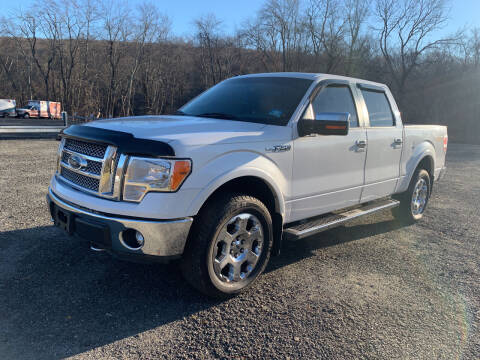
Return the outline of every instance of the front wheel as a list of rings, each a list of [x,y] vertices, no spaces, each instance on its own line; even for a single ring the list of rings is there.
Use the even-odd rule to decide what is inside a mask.
[[[396,200],[400,200],[400,206],[394,209],[393,213],[395,217],[408,223],[414,223],[422,218],[430,197],[431,191],[431,181],[429,173],[423,169],[417,169],[414,174],[406,192],[398,196]]]
[[[23,115],[23,118],[28,119],[30,117],[28,113],[27,113]]]
[[[216,297],[227,297],[243,291],[253,284],[253,283],[264,270],[269,260],[273,239],[272,222],[270,214],[265,205],[258,199],[251,196],[236,194],[223,194],[210,202],[200,213],[195,220],[184,254],[181,265],[183,275],[192,286],[209,296]]]

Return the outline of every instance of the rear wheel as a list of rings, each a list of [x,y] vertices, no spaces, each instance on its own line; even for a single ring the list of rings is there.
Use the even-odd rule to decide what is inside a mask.
[[[186,247],[181,265],[183,275],[190,284],[208,296],[217,297],[227,297],[243,291],[252,285],[265,268],[269,260],[272,243],[272,221],[269,211],[261,201],[254,197],[236,194],[224,194],[211,201],[201,212],[196,219],[191,231],[191,235]]]
[[[25,113],[23,116],[23,118],[28,119],[30,117],[28,113]]]
[[[430,197],[431,191],[431,181],[429,173],[424,169],[417,169],[414,174],[410,183],[409,187],[406,192],[398,196],[396,200],[400,200],[400,206],[394,209],[393,214],[400,220],[410,223],[416,222],[422,218]]]

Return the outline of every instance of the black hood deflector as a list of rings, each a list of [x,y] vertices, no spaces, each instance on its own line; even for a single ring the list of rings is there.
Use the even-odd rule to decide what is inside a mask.
[[[105,143],[116,146],[118,148],[118,152],[129,155],[146,156],[152,157],[173,156],[175,155],[174,149],[168,144],[163,142],[146,139],[135,138],[132,134],[124,132],[104,129],[95,127],[79,125],[73,125],[63,130],[60,136],[70,138],[81,139]]]

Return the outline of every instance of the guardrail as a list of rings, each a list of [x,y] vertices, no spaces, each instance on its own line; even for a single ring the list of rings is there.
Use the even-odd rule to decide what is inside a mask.
[[[0,139],[5,138],[29,138],[36,137],[34,138],[45,137],[49,137],[47,138],[56,137],[66,126],[0,126]]]
[[[0,119],[0,139],[13,138],[48,138],[57,137],[60,131],[71,125],[83,123],[98,119],[92,116],[88,117],[84,117],[76,115],[69,115],[65,112],[62,112],[62,119],[51,125],[46,124],[53,120],[35,119],[18,119],[18,118]],[[8,124],[9,120],[10,119],[12,120],[13,124]],[[39,121],[39,126],[34,124]]]

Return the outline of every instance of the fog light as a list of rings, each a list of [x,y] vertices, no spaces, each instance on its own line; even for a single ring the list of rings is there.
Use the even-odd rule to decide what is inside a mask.
[[[130,250],[138,250],[142,248],[144,244],[144,237],[139,231],[132,229],[127,229],[122,232],[121,241],[124,246]]]
[[[136,231],[135,236],[136,239],[138,244],[140,247],[143,246],[144,242],[144,238],[142,234],[138,231]]]

